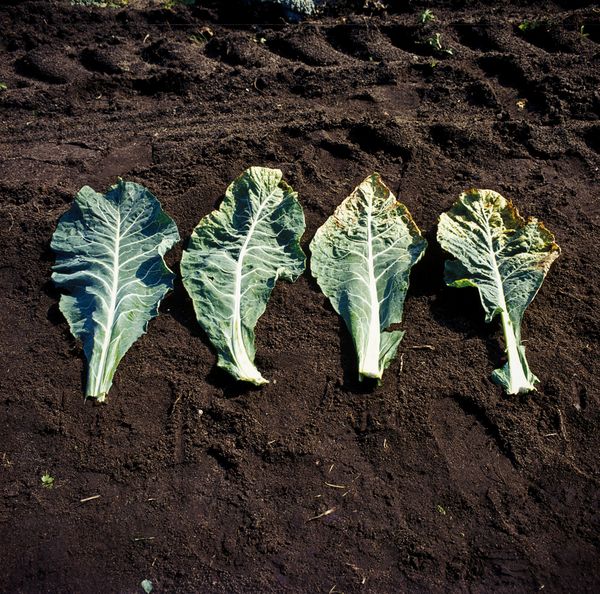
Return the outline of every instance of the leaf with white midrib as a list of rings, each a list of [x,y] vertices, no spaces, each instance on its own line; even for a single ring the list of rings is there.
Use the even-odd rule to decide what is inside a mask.
[[[164,263],[163,255],[180,239],[175,223],[163,212],[157,199],[144,186],[120,180],[105,196],[86,186],[80,190],[71,209],[62,217],[53,236],[51,246],[57,256],[52,277],[56,285],[64,291],[60,301],[60,307],[76,337],[82,340],[88,364],[86,395],[103,401],[111,385],[118,363],[130,347],[146,330],[148,321],[158,314],[158,305],[168,290],[172,288],[173,274]]]
[[[311,245],[311,270],[323,292],[330,300],[334,308],[343,318],[353,338],[358,357],[359,377],[381,378],[384,370],[393,358],[403,335],[401,331],[384,331],[391,325],[401,322],[410,269],[420,259],[427,245],[405,206],[398,202],[376,173],[362,182],[316,233]]]
[[[254,364],[255,346],[254,328],[265,307],[278,277],[292,282],[304,271],[305,257],[298,242],[305,228],[304,216],[296,194],[282,179],[281,170],[252,166],[230,185],[219,208],[202,219],[194,231],[182,258],[181,269],[184,285],[192,299],[198,320],[218,353],[218,365],[231,373],[235,378],[259,385],[266,382]]]
[[[525,221],[510,202],[496,192],[489,190],[471,190],[464,193],[448,212],[441,215],[438,230],[438,240],[443,248],[458,259],[446,262],[445,273],[447,285],[459,287],[472,286],[478,289],[486,317],[486,322],[490,322],[496,315],[500,316],[504,333],[508,362],[504,367],[493,372],[492,379],[504,387],[509,394],[531,391],[538,380],[529,368],[521,340],[521,323],[524,312],[537,293],[551,264],[560,253],[553,236],[541,223],[534,219]]]

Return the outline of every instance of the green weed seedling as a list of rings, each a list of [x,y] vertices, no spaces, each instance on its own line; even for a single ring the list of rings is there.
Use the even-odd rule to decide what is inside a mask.
[[[381,12],[387,10],[387,5],[380,0],[364,0],[363,9],[366,10],[370,10],[374,12]]]
[[[50,488],[53,486],[55,479],[49,473],[45,473],[41,478],[42,486],[45,488]]]
[[[426,9],[420,14],[419,19],[420,23],[424,25],[432,21],[436,20],[436,18],[433,12],[429,9]]]
[[[444,47],[442,43],[441,34],[436,32],[433,36],[427,39],[427,42],[436,52],[443,53],[450,55],[453,55],[453,50],[448,47]]]

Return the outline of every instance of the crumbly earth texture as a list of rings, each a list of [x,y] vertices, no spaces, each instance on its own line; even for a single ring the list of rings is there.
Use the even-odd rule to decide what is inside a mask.
[[[553,2],[452,0],[374,3],[357,12],[331,9],[299,24],[227,11],[219,1],[164,9],[157,2],[102,9],[54,1],[5,0],[0,8],[0,351],[0,591],[4,593],[140,593],[142,580],[151,580],[155,593],[268,593],[600,592],[599,425],[599,323],[600,14],[591,2],[566,0]],[[316,230],[361,180],[376,170],[406,204],[431,245],[413,272],[401,326],[407,333],[380,387],[359,384],[352,344],[344,326],[307,272],[294,284],[278,284],[257,329],[257,366],[271,382],[260,390],[238,385],[214,368],[215,358],[180,282],[162,304],[161,313],[121,362],[106,406],[83,401],[84,358],[57,306],[59,296],[51,284],[50,237],[77,190],[87,184],[102,192],[120,177],[147,185],[188,238],[195,224],[218,204],[228,183],[250,165],[278,166],[298,193],[306,214],[305,250]],[[476,290],[445,288],[442,273],[445,256],[435,241],[436,219],[465,189],[492,188],[514,201],[524,215],[539,217],[554,233],[563,251],[525,315],[523,334],[532,371],[542,379],[537,393],[508,398],[489,379],[503,357],[499,324],[486,325]],[[182,243],[167,256],[177,273]],[[436,18],[421,26],[418,16],[428,6]]]

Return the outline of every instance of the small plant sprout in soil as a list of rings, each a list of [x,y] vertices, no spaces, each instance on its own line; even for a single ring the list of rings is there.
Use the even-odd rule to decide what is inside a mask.
[[[365,10],[369,10],[374,13],[378,12],[382,12],[387,10],[387,4],[379,0],[364,0],[363,9]]]
[[[443,54],[453,55],[453,51],[452,48],[444,47],[442,43],[442,37],[440,33],[436,33],[427,39],[427,43],[437,52]]]
[[[419,18],[419,22],[424,25],[435,20],[436,20],[436,18],[433,12],[429,9],[425,9],[420,15]]]
[[[54,484],[55,478],[50,475],[49,473],[45,473],[41,478],[41,482],[43,487],[46,488],[52,488]]]
[[[547,27],[546,21],[533,20],[525,19],[518,25],[518,29],[523,32],[532,31],[539,29],[543,27]]]

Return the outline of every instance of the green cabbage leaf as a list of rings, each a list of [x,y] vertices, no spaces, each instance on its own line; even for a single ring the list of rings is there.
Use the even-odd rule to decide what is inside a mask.
[[[306,258],[300,246],[299,241],[305,229],[304,213],[295,193],[283,180],[281,170],[259,167],[251,167],[240,175],[228,188],[220,207],[202,219],[194,230],[182,258],[181,271],[184,285],[192,300],[198,321],[208,336],[218,355],[217,364],[239,380],[259,385],[267,383],[254,364],[256,323],[265,310],[270,295],[279,277],[292,282],[304,271]]]
[[[317,231],[311,243],[311,270],[324,294],[328,297],[335,311],[342,316],[353,339],[358,359],[359,379],[368,378],[381,379],[384,370],[394,357],[404,332],[398,330],[384,331],[391,325],[401,322],[405,298],[409,284],[409,276],[412,266],[422,257],[427,245],[406,207],[398,201],[381,180],[379,174],[373,174],[362,182],[337,208],[334,213]]]
[[[443,249],[458,259],[446,261],[445,278],[447,285],[455,287],[476,287],[479,291],[487,322],[491,322],[498,314],[501,319],[508,362],[492,374],[493,381],[502,386],[508,394],[525,393],[534,390],[538,379],[530,370],[525,355],[525,349],[521,342],[521,323],[525,310],[537,293],[553,261],[558,257],[560,250],[552,234],[536,219],[524,220],[513,205],[498,193],[490,190],[471,190],[462,194],[449,211],[440,216],[437,237]]]
[[[86,395],[103,402],[110,388],[119,362],[131,346],[146,330],[149,320],[158,315],[158,306],[165,294],[172,288],[174,275],[165,264],[163,256],[179,239],[177,227],[171,218],[164,213],[157,199],[143,186],[121,180],[104,195],[86,186],[80,190],[70,210],[62,216],[50,244],[57,257],[51,278],[62,293],[59,306],[68,322],[73,335],[82,341],[88,364]]]

